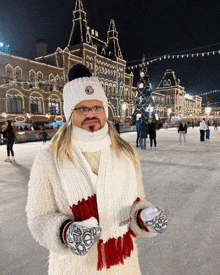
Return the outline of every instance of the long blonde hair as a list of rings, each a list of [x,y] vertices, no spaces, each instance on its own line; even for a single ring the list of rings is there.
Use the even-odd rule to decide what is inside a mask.
[[[73,126],[72,121],[71,119],[68,123],[61,127],[58,131],[53,137],[49,144],[51,148],[55,151],[57,158],[58,156],[61,161],[64,155],[65,156],[71,161],[74,163],[74,160],[71,148],[71,134]],[[112,122],[107,121],[109,128],[109,133],[112,143],[112,147],[118,157],[120,158],[123,152],[132,160],[135,167],[136,169],[138,165],[136,157],[133,149],[130,144],[120,137],[115,128],[111,123]]]

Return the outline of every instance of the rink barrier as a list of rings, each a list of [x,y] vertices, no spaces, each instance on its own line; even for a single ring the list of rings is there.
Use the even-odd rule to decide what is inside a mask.
[[[128,132],[132,132],[136,131],[136,126],[120,126],[120,133]]]
[[[36,141],[41,141],[43,136],[38,134],[42,132],[39,130],[35,130],[33,131],[20,131],[16,133],[16,139],[15,143],[20,143]],[[48,133],[47,140],[49,140],[54,136],[57,131],[57,129],[46,129],[47,135]],[[0,144],[1,145],[3,145],[2,139],[1,139]],[[2,134],[1,137],[2,138]]]
[[[37,141],[41,141],[43,136],[38,134],[42,131],[38,130],[33,130],[35,131],[20,131],[16,133],[16,143],[32,142]],[[120,126],[120,133],[131,132],[132,132],[136,131],[136,127],[134,126]],[[57,129],[46,129],[47,135],[48,133],[47,140],[49,140],[54,136],[57,131]],[[3,144],[1,139],[0,144],[1,145]]]

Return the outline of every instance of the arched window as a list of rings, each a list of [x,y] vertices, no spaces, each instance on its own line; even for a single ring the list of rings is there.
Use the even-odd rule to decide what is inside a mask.
[[[42,88],[42,85],[43,81],[42,83],[43,79],[43,73],[40,71],[38,71],[37,74],[37,82],[40,88]]]
[[[29,87],[30,89],[34,87],[33,86],[35,85],[36,74],[34,70],[32,68],[29,72]]]
[[[54,81],[54,76],[51,72],[51,74],[49,74],[49,81],[50,85],[49,83],[50,87],[49,85],[49,91],[53,91]]]
[[[60,115],[61,114],[60,111],[60,102],[61,102],[60,98],[56,95],[51,95],[49,98],[48,107],[48,111],[49,109],[50,114],[56,115]]]
[[[16,91],[9,91],[11,92],[7,92],[6,96],[7,104],[7,112],[10,113],[14,113],[19,114],[23,112],[22,104],[23,100],[22,96]]]
[[[18,85],[21,85],[22,73],[22,71],[20,67],[18,65],[15,69],[15,80]]]
[[[5,71],[5,84],[8,85],[9,85],[13,78],[13,68],[9,63],[7,66],[6,64]]]
[[[38,93],[32,93],[30,96],[30,113],[33,114],[43,114],[43,101],[41,95]]]

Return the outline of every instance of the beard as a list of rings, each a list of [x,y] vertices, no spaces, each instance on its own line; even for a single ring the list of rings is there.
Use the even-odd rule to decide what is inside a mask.
[[[94,132],[94,130],[95,126],[89,126],[90,132]]]
[[[95,120],[97,120],[100,126],[100,128],[96,130],[98,130],[102,128],[101,121],[98,119],[100,118],[94,117],[91,118],[86,118],[86,119],[82,121],[81,125],[83,126],[86,121]],[[89,127],[89,131],[92,132],[96,131],[95,128],[97,126],[93,125],[90,125],[92,126],[87,126]]]

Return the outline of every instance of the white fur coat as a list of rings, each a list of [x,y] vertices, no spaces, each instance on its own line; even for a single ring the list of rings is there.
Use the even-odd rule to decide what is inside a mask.
[[[52,149],[48,147],[39,152],[34,162],[31,172],[29,184],[27,210],[28,224],[33,236],[39,243],[50,251],[49,264],[49,275],[59,275],[110,274],[118,275],[123,274],[133,274],[138,275],[140,272],[138,261],[138,253],[135,243],[134,245],[134,249],[130,257],[125,259],[123,265],[121,264],[114,266],[107,270],[105,269],[97,272],[97,248],[96,243],[88,254],[84,256],[78,256],[72,253],[66,245],[61,242],[60,235],[60,228],[63,222],[69,219],[73,219],[72,212],[60,178],[60,173],[58,172],[54,153]],[[138,186],[138,196],[142,200],[144,200],[144,194],[140,170],[137,176]],[[141,231],[135,221],[135,218],[130,226],[135,233],[140,233]],[[145,232],[145,236],[151,236],[151,233]],[[152,205],[146,202],[144,207]],[[135,209],[137,208],[137,204],[135,204]],[[64,172],[61,176],[65,176]]]

